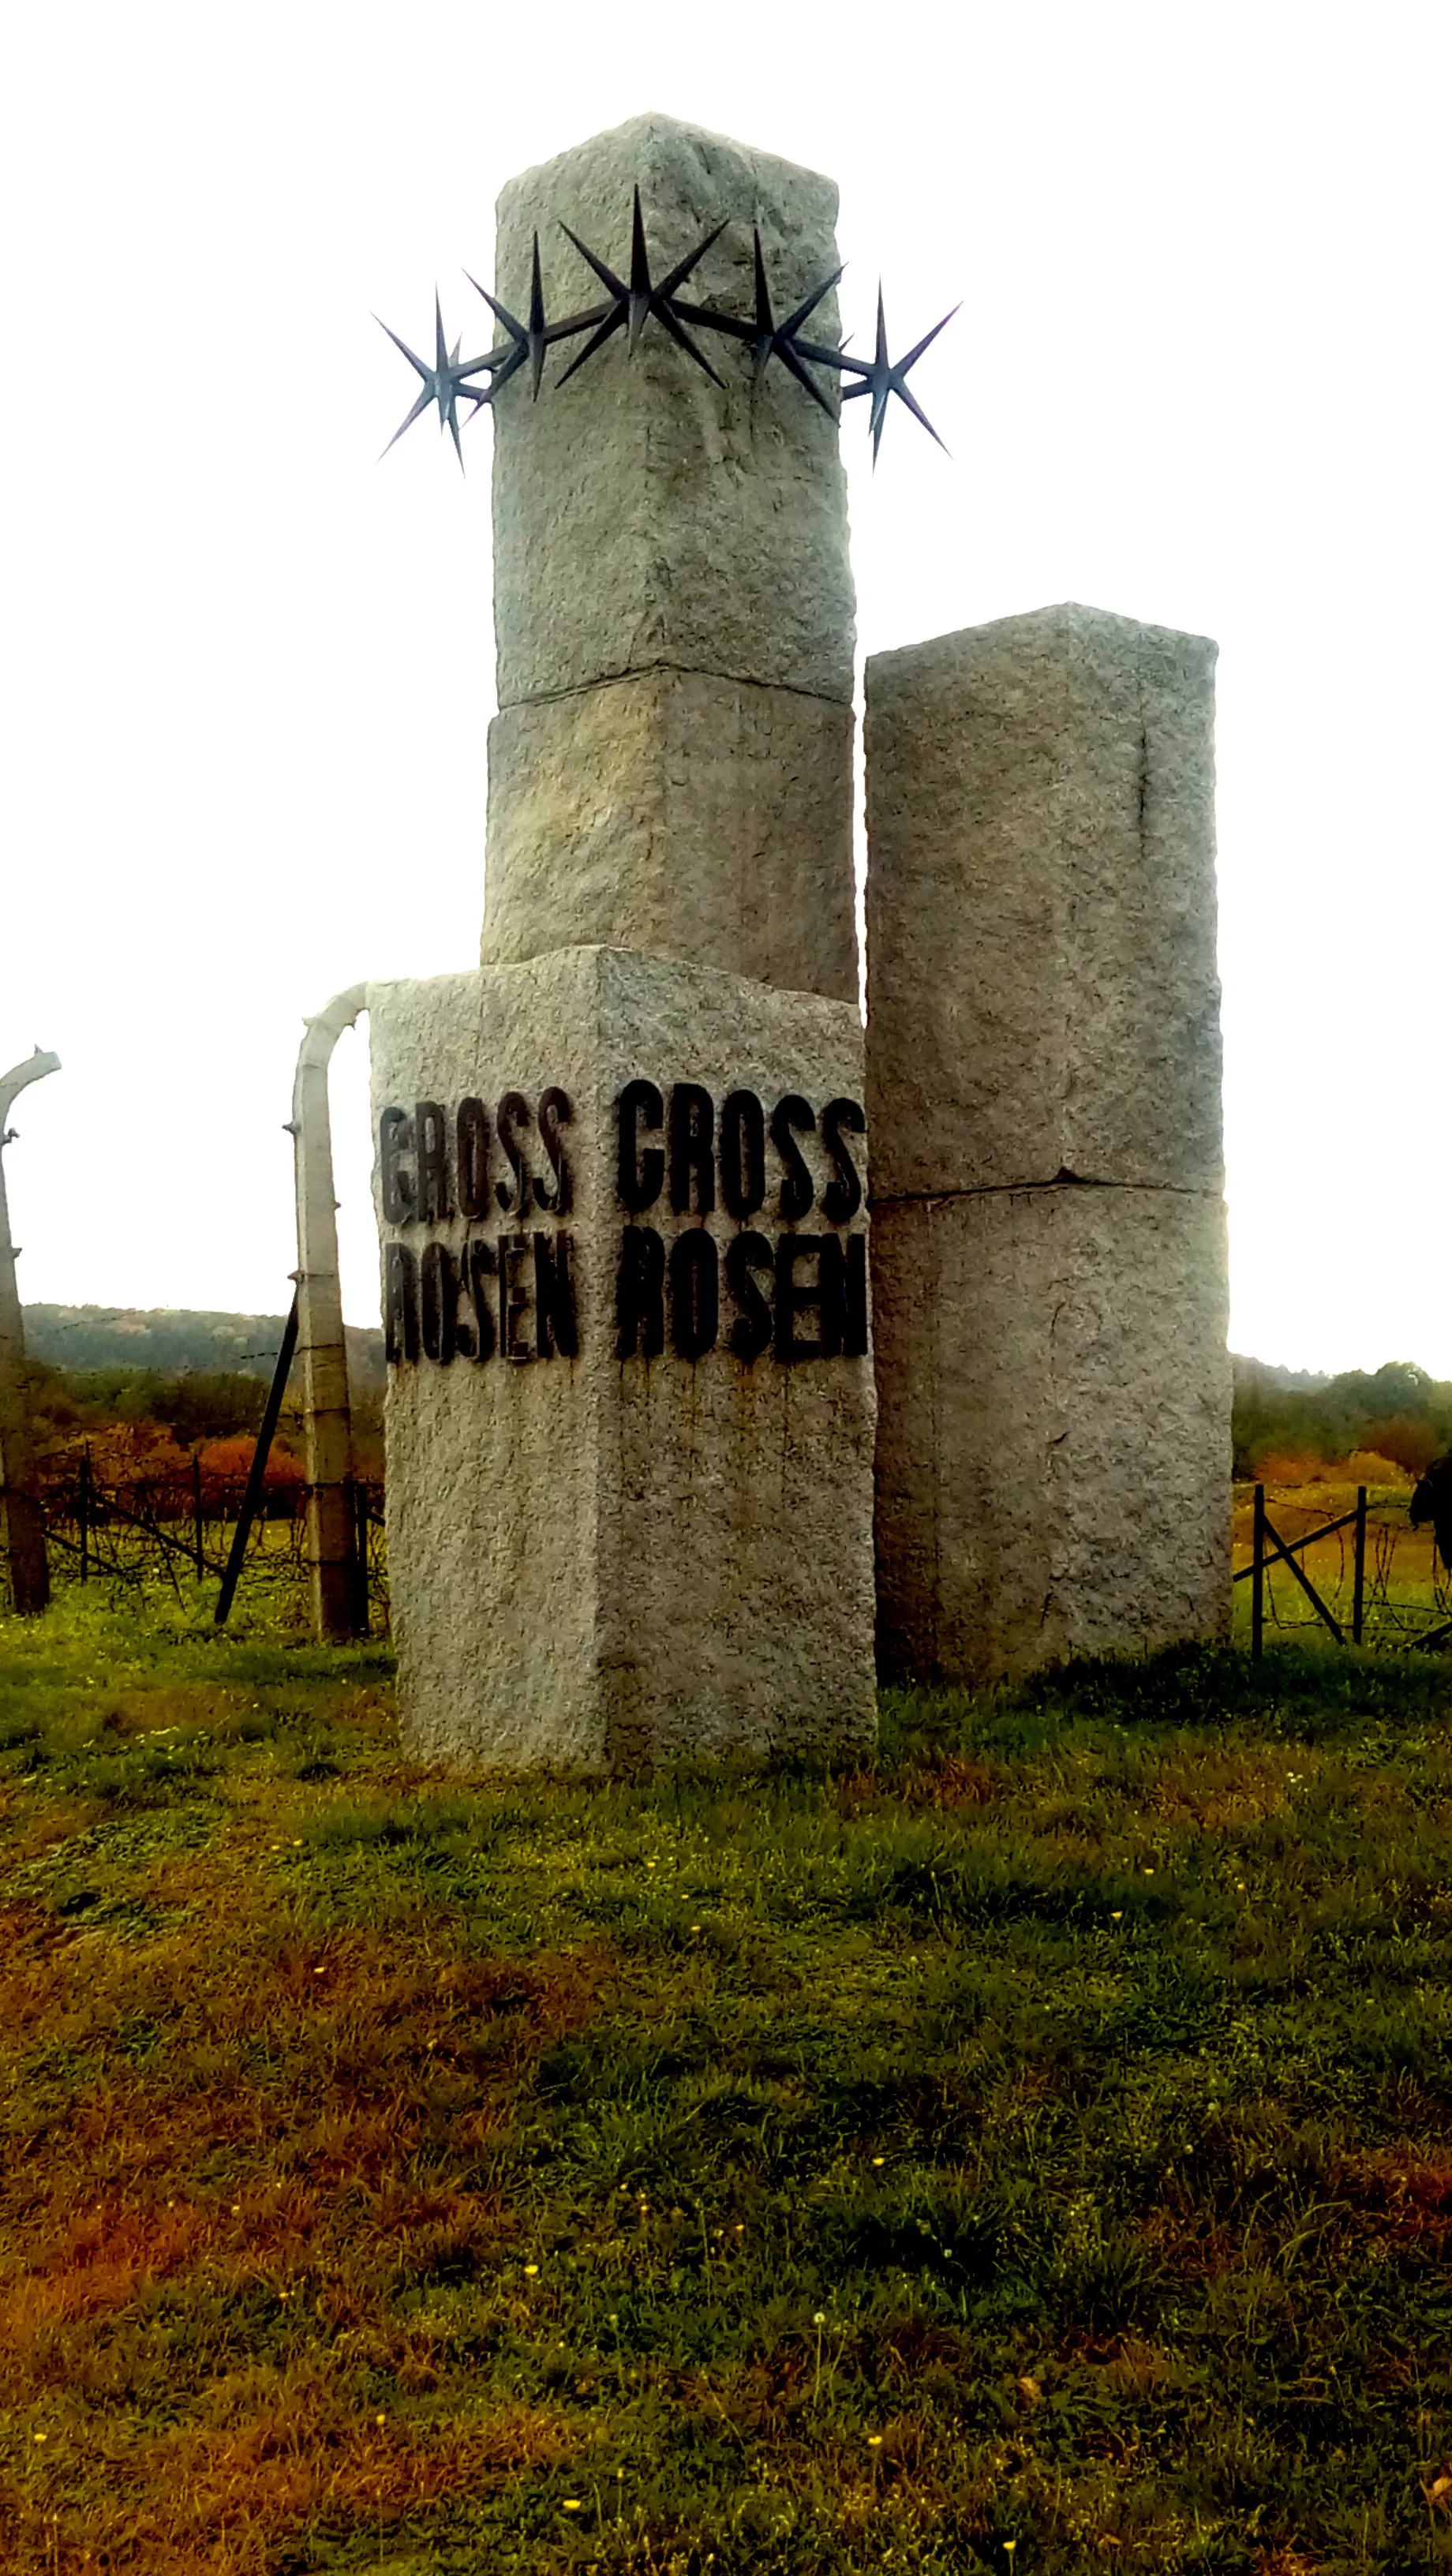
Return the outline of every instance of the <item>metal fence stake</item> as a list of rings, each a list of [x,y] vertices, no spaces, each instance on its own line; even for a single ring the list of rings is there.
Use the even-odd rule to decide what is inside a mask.
[[[215,1627],[225,1624],[240,1576],[250,1530],[260,1500],[267,1463],[296,1346],[298,1334],[298,1298],[294,1292],[244,1493],[214,1616]]]
[[[1254,1490],[1253,1552],[1251,1619],[1251,1656],[1259,1660],[1263,1652],[1265,1553],[1264,1547],[1265,1529],[1264,1484],[1257,1483]]]
[[[1363,1637],[1365,1568],[1367,1525],[1367,1489],[1360,1485],[1357,1490],[1352,1631],[1353,1644],[1360,1646]]]

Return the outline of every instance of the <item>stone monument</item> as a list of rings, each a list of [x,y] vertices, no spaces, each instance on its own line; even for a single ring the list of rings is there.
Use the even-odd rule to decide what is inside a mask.
[[[834,403],[753,362],[749,331],[693,369],[652,286],[692,253],[690,294],[749,314],[764,269],[784,311],[835,273],[835,191],[826,180],[656,116],[599,137],[511,184],[500,201],[495,309],[545,353],[544,314],[594,284],[571,234],[632,273],[629,330],[603,331],[587,377],[558,367],[542,400],[523,365],[494,387],[495,608],[500,712],[492,727],[485,920],[479,971],[368,988],[387,1347],[387,1536],[404,1730],[414,1753],[443,1763],[602,1767],[800,1751],[856,1758],[874,1738],[873,1440],[862,1062],[851,856],[852,593]],[[817,327],[836,340],[829,292],[816,298]]]
[[[888,1676],[991,1678],[1066,1654],[1221,1635],[1227,1629],[1229,1414],[1213,853],[1210,645],[1080,608],[1053,609],[878,658],[868,666],[868,1042],[862,1067],[851,851],[852,611],[838,403],[867,396],[874,453],[894,397],[930,428],[906,379],[942,324],[893,362],[879,296],[875,353],[857,358],[837,340],[834,188],[824,179],[661,117],[643,117],[513,181],[500,199],[492,350],[460,362],[441,321],[407,425],[433,404],[458,445],[460,404],[492,409],[497,715],[491,728],[484,926],[478,972],[369,988],[388,1356],[388,1534],[405,1728],[415,1751],[440,1761],[608,1766],[797,1750],[855,1757],[872,1740],[874,1337],[877,1657]],[[863,1089],[874,1143],[870,1296]]]
[[[1226,1635],[1229,1603],[1229,1379],[1214,871],[1212,644],[1071,605],[1011,619],[871,659],[867,666],[868,928],[868,1113],[874,1145],[873,1262],[879,1404],[877,1548],[880,1662],[887,1676],[964,1679],[1015,1673],[1056,1657]]]

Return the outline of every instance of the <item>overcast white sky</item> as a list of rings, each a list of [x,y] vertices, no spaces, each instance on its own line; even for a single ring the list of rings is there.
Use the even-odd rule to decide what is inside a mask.
[[[301,1016],[363,975],[438,972],[474,962],[481,906],[486,721],[492,705],[487,420],[467,434],[467,481],[425,421],[379,466],[413,386],[370,313],[427,347],[435,279],[459,327],[478,306],[459,272],[491,268],[494,196],[508,174],[652,106],[830,171],[841,184],[845,324],[866,339],[880,269],[894,342],[906,343],[960,296],[964,309],[913,379],[954,453],[948,462],[899,414],[871,477],[860,405],[846,417],[861,646],[866,652],[1068,597],[1219,638],[1220,874],[1235,1347],[1301,1366],[1370,1366],[1399,1355],[1452,1376],[1452,1195],[1446,1183],[1452,914],[1448,861],[1447,11],[1429,6],[1047,5],[629,8],[310,0],[39,7],[10,14],[3,64],[4,842],[0,865],[0,1068],[41,1043],[64,1069],[24,1098],[6,1160],[25,1298],[281,1311],[293,1260],[288,1102]],[[356,1321],[378,1312],[361,1036],[340,1046],[334,1088],[346,1303]]]

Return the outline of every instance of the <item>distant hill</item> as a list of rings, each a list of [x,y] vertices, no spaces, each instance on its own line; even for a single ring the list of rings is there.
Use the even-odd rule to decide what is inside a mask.
[[[1316,1392],[1331,1384],[1331,1374],[1327,1372],[1302,1371],[1267,1363],[1242,1355],[1232,1354],[1232,1368],[1237,1399],[1273,1391]]]
[[[35,1357],[70,1371],[127,1368],[173,1374],[186,1370],[241,1373],[271,1378],[286,1317],[180,1310],[139,1310],[89,1305],[34,1304],[23,1309],[26,1346]],[[385,1376],[382,1333],[376,1328],[347,1327],[350,1380],[356,1392],[381,1391]]]

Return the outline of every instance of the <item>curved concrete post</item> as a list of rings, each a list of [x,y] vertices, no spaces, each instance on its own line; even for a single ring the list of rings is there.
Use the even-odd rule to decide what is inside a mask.
[[[307,1477],[307,1537],[314,1631],[322,1639],[342,1639],[366,1629],[366,1573],[357,1545],[348,1378],[339,1275],[328,1093],[328,1070],[336,1040],[366,1007],[367,989],[362,983],[338,995],[307,1023],[295,1074],[291,1128],[294,1142],[298,1262],[298,1355],[302,1363]]]
[[[49,1600],[49,1581],[43,1517],[35,1480],[21,1308],[15,1271],[17,1253],[11,1242],[3,1162],[9,1112],[16,1097],[29,1084],[59,1069],[59,1056],[37,1049],[30,1058],[0,1077],[0,1554],[7,1558],[15,1609],[26,1615],[42,1612]]]

